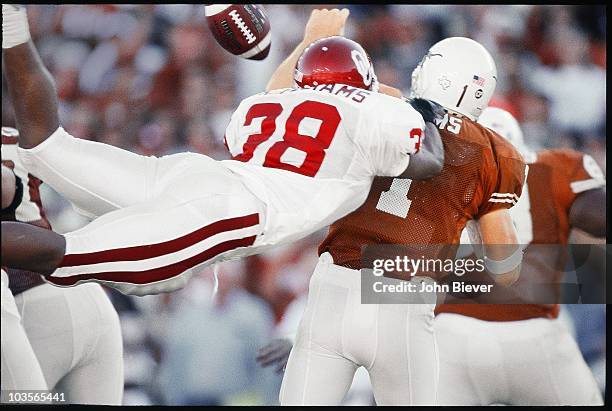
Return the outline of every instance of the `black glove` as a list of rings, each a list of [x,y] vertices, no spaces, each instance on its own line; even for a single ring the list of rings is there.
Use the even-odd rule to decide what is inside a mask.
[[[435,123],[434,119],[440,120],[445,116],[445,111],[443,107],[437,103],[430,100],[419,98],[410,98],[405,100],[410,104],[411,104],[413,108],[421,114],[425,122]]]

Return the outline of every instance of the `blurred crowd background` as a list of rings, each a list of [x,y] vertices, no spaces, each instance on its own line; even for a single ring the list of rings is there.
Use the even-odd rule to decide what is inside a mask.
[[[216,44],[205,24],[203,5],[56,5],[28,7],[30,30],[45,63],[56,80],[60,100],[62,125],[73,135],[118,146],[146,155],[162,155],[184,151],[199,152],[220,160],[228,158],[222,139],[231,114],[243,98],[262,91],[272,72],[300,40],[313,5],[265,5],[272,27],[272,49],[266,61],[256,62],[235,58]],[[351,12],[345,35],[360,42],[370,54],[380,81],[409,91],[411,72],[432,44],[448,36],[470,36],[485,45],[496,59],[499,80],[492,104],[510,110],[521,122],[527,144],[534,148],[571,147],[591,154],[605,171],[606,87],[606,6],[347,5]],[[219,265],[218,292],[213,299],[213,269],[203,270],[186,289],[172,294],[139,298],[110,293],[121,318],[125,344],[126,404],[277,404],[281,375],[255,365],[256,350],[277,336],[293,332],[299,320],[310,275],[317,258],[316,247],[324,232],[261,256]],[[571,327],[603,390],[605,374],[605,306],[577,306],[564,309],[563,319]],[[42,196],[55,230],[63,232],[77,228],[87,222],[72,211],[68,204],[47,188]],[[11,108],[3,78],[2,125],[14,125]],[[365,403],[372,397],[358,375],[354,396],[348,402]]]

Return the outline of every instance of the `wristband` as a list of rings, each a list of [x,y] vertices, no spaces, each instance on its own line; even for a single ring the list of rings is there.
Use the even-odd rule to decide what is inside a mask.
[[[491,273],[497,275],[505,274],[513,270],[521,264],[523,256],[524,249],[520,247],[519,246],[515,252],[512,255],[501,261],[488,258],[486,255],[484,258],[484,264],[486,269]]]
[[[22,6],[3,4],[2,7],[2,48],[7,49],[26,43],[30,40],[30,35],[26,9]]]

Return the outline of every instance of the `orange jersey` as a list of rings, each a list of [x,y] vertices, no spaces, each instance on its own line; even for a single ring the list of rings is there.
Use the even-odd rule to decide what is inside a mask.
[[[441,174],[430,179],[420,181],[401,178],[375,178],[366,201],[360,208],[331,225],[327,236],[319,248],[319,253],[330,252],[335,264],[355,269],[362,268],[362,247],[375,244],[399,244],[413,246],[420,257],[424,253],[430,258],[447,258],[448,244],[458,244],[461,232],[468,220],[475,219],[493,210],[511,207],[520,196],[525,174],[525,165],[521,156],[508,142],[492,131],[469,119],[453,115],[446,115],[439,126],[444,147],[445,161]]]
[[[591,157],[569,149],[543,150],[530,162],[525,195],[529,195],[529,206],[524,208],[519,205],[512,210],[514,219],[522,242],[536,244],[567,244],[570,231],[569,212],[574,201],[579,193],[606,185],[603,174],[595,162]],[[436,313],[444,312],[455,313],[490,321],[514,321],[538,317],[557,318],[560,307],[556,304],[461,304],[443,304],[436,309]],[[527,258],[523,262],[523,272],[534,272],[543,270],[542,265],[538,265],[538,261]],[[543,275],[554,277],[548,280],[555,283],[559,282],[560,271],[551,270]],[[555,265],[562,267],[565,263],[563,252],[551,256],[557,259]]]

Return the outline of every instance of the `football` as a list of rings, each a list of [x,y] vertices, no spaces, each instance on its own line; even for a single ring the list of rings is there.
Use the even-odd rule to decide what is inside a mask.
[[[262,60],[266,58],[269,52],[271,43],[270,22],[262,6],[253,4],[212,4],[205,6],[206,18],[210,29],[217,42],[227,51],[242,58],[254,60]]]

